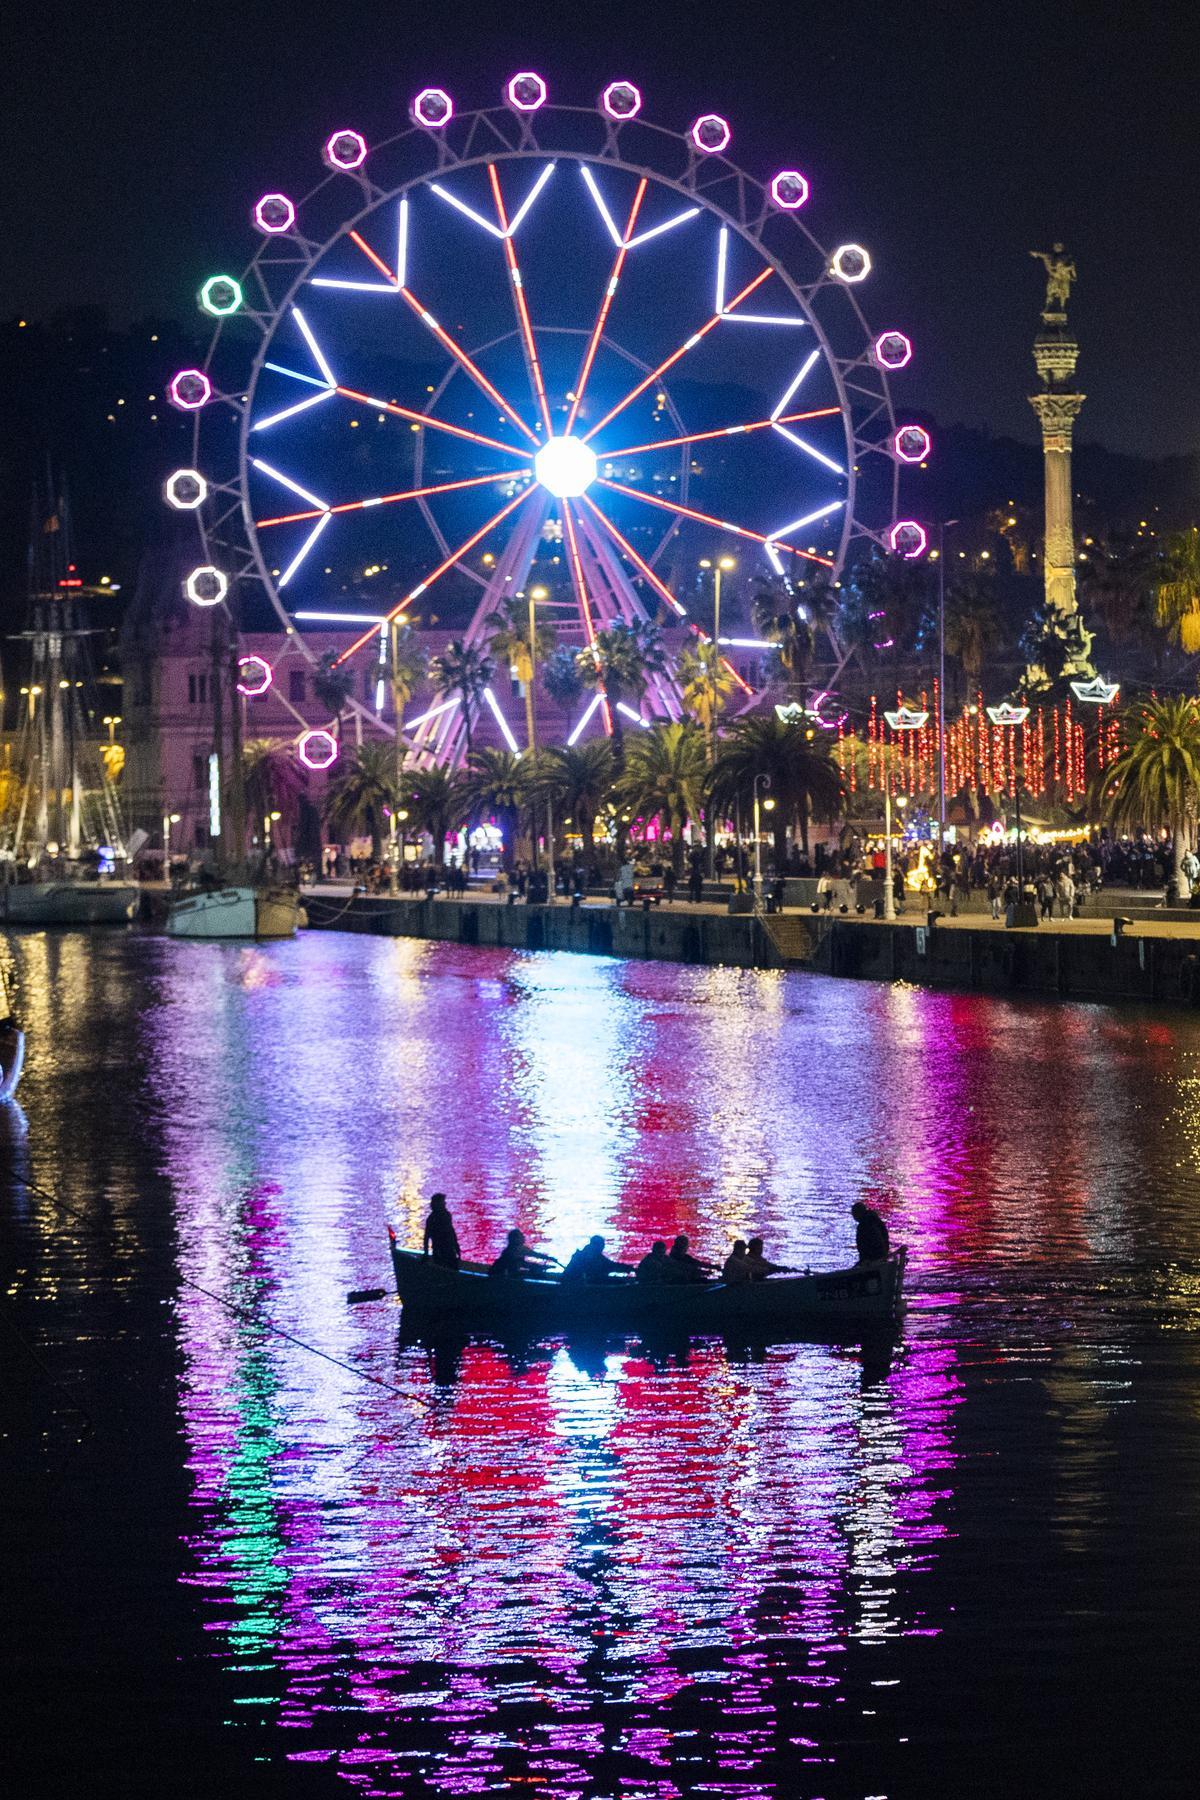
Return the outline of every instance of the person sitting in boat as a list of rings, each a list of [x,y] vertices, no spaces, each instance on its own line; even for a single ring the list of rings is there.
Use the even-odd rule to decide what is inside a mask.
[[[667,1247],[664,1240],[658,1240],[653,1244],[649,1253],[642,1258],[636,1266],[635,1275],[639,1282],[652,1284],[669,1282],[674,1277],[667,1253]]]
[[[765,1257],[764,1240],[760,1235],[749,1239],[745,1261],[745,1280],[756,1281],[762,1280],[775,1273],[789,1273],[787,1266],[775,1264]]]
[[[732,1249],[723,1266],[722,1279],[727,1285],[741,1285],[753,1278],[748,1263],[748,1248],[745,1241],[739,1239],[734,1242]]]
[[[444,1193],[436,1192],[431,1196],[429,1213],[424,1226],[423,1253],[435,1263],[446,1267],[457,1268],[461,1261],[461,1253],[452,1217],[449,1211]]]
[[[860,1201],[851,1206],[851,1214],[856,1220],[856,1245],[859,1263],[886,1259],[889,1254],[889,1236],[887,1227],[880,1214]]]
[[[524,1233],[518,1227],[508,1231],[505,1248],[493,1263],[489,1272],[491,1276],[520,1279],[529,1274],[545,1274],[547,1265],[557,1260],[528,1246]]]
[[[562,1281],[596,1283],[606,1281],[612,1273],[631,1273],[631,1265],[618,1262],[605,1256],[605,1238],[596,1234],[581,1248],[571,1256],[561,1277]]]
[[[690,1254],[688,1237],[681,1233],[675,1239],[668,1254],[667,1260],[672,1270],[668,1278],[684,1282],[697,1282],[706,1280],[710,1272],[709,1267]]]

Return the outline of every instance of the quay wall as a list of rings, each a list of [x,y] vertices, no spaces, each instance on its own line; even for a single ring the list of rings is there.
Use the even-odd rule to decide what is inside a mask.
[[[350,901],[312,894],[304,896],[312,928],[412,937],[521,950],[560,950],[586,954],[748,968],[795,968],[842,978],[909,983],[941,988],[1113,1002],[1127,1001],[1186,1006],[1200,1005],[1200,937],[1138,935],[1134,928],[1116,936],[1055,930],[1049,923],[1034,930],[1001,931],[852,918],[786,914],[777,919],[715,913],[595,907],[504,905],[467,901],[358,897]]]

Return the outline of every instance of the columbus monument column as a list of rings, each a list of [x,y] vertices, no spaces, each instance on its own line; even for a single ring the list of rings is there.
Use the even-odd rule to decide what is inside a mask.
[[[1045,593],[1045,639],[1060,639],[1065,653],[1062,676],[1088,679],[1096,673],[1091,661],[1092,637],[1082,623],[1076,593],[1072,474],[1072,441],[1074,421],[1086,397],[1073,386],[1079,346],[1068,326],[1066,308],[1076,267],[1064,254],[1062,244],[1055,244],[1051,252],[1030,252],[1047,270],[1047,284],[1041,329],[1035,338],[1033,354],[1043,389],[1029,397],[1042,429],[1045,479],[1045,528],[1043,558]],[[1032,666],[1026,678],[1033,687],[1047,685],[1047,670]]]

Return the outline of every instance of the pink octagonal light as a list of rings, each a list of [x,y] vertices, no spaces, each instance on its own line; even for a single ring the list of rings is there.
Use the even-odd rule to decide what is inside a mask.
[[[873,348],[873,356],[878,366],[890,370],[897,370],[906,366],[911,360],[913,353],[913,347],[910,339],[900,331],[892,329],[884,332],[876,339]]]
[[[795,210],[801,207],[807,202],[810,192],[809,182],[803,174],[795,170],[783,170],[776,174],[770,184],[771,197],[775,204],[784,210]]]
[[[726,149],[731,141],[731,129],[728,122],[721,116],[715,114],[701,115],[693,124],[690,131],[691,140],[696,148],[705,153],[717,153]]]
[[[309,769],[319,772],[329,769],[338,758],[338,743],[332,733],[322,728],[306,730],[298,740],[297,753],[301,762]]]
[[[888,543],[892,552],[908,560],[920,557],[927,549],[927,534],[920,524],[912,520],[901,520],[893,524],[888,535]]]
[[[237,683],[237,692],[249,698],[259,698],[266,694],[272,685],[273,673],[271,666],[266,659],[256,654],[249,654],[239,658],[238,666],[239,679]]]
[[[259,230],[271,235],[289,232],[295,222],[296,210],[292,201],[285,195],[278,193],[267,193],[257,201],[253,210],[254,223]]]
[[[365,160],[368,152],[368,146],[363,136],[355,130],[343,128],[332,133],[323,148],[323,159],[330,168],[343,172],[350,172],[359,168]]]
[[[604,91],[601,100],[602,110],[611,118],[622,121],[634,118],[640,112],[643,103],[641,91],[633,82],[619,80],[609,84]]]
[[[538,110],[547,100],[547,87],[543,78],[531,70],[517,73],[508,83],[505,92],[508,103],[516,110],[527,113]]]
[[[896,432],[893,443],[894,451],[899,460],[908,464],[919,464],[925,460],[931,449],[931,439],[929,433],[918,425],[909,424],[901,427]]]
[[[168,385],[168,397],[171,404],[181,410],[198,410],[212,398],[212,387],[208,377],[198,369],[184,369],[174,374]]]
[[[412,105],[412,115],[416,123],[429,129],[442,129],[449,123],[453,115],[453,103],[448,93],[439,88],[425,88],[417,95]]]

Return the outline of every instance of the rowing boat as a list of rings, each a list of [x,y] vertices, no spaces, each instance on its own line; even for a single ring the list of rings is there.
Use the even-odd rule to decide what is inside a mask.
[[[776,1331],[818,1325],[842,1326],[897,1321],[902,1313],[906,1250],[900,1247],[885,1258],[836,1271],[787,1276],[734,1285],[716,1281],[687,1284],[650,1284],[617,1275],[595,1284],[540,1277],[513,1279],[492,1277],[484,1264],[465,1262],[451,1269],[401,1247],[389,1232],[396,1289],[405,1310],[424,1317],[534,1330],[587,1328],[629,1330],[664,1327],[720,1334],[732,1327]]]

